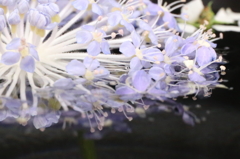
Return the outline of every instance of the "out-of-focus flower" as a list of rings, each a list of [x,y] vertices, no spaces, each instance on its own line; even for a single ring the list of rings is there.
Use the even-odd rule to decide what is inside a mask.
[[[199,18],[201,14],[204,9],[204,6],[202,0],[195,0],[191,1],[185,5],[185,6],[181,8],[181,12],[187,14],[188,16],[188,22],[193,23],[199,20]]]
[[[186,32],[192,33],[193,32],[204,22],[202,21],[208,21],[207,27],[210,28],[212,27],[214,29],[221,32],[229,31],[233,31],[238,32],[240,31],[239,20],[240,22],[240,13],[236,13],[234,12],[229,8],[222,8],[215,14],[217,15],[214,14],[211,8],[212,2],[209,3],[208,6],[204,7],[202,0],[193,0],[188,3],[181,9],[181,13],[185,13],[188,17],[188,24],[184,25],[185,24],[179,24],[182,29],[185,27]]]
[[[215,21],[222,23],[229,24],[231,24],[229,25],[215,25],[212,27],[216,30],[223,32],[229,31],[240,32],[240,13],[233,12],[231,9],[232,8],[221,8],[217,13],[215,17]],[[236,22],[238,26],[231,25],[232,24],[236,24]]]

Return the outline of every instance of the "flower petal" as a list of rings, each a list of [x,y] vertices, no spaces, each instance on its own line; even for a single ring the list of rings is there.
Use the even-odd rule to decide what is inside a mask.
[[[33,120],[33,124],[36,129],[44,128],[47,127],[45,126],[49,124],[48,123],[47,119],[43,116],[35,116]]]
[[[82,76],[84,75],[86,70],[84,64],[77,60],[73,60],[66,66],[66,70],[69,74],[73,75]]]
[[[56,81],[55,82],[53,86],[54,88],[63,89],[72,89],[74,87],[74,83],[72,79],[68,78],[62,78],[64,79],[59,79]]]
[[[196,60],[199,66],[203,66],[208,64],[214,60],[216,60],[217,55],[216,54],[215,50],[210,47],[205,47],[204,46],[200,47],[197,51],[196,58]]]
[[[19,54],[21,53],[15,52],[6,52],[2,55],[1,59],[1,63],[5,64],[6,65],[12,65],[18,62],[19,60],[21,55]]]
[[[167,25],[169,28],[173,28],[177,30],[180,30],[178,24],[176,20],[171,13],[167,12],[164,12],[163,20],[164,22],[168,22]]]
[[[72,2],[73,7],[79,10],[83,10],[87,9],[88,5],[89,5],[89,1],[87,0],[76,0]]]
[[[87,31],[91,32],[95,30],[95,27],[91,25],[85,25],[81,26],[82,29]]]
[[[116,94],[119,95],[132,95],[137,93],[132,89],[126,86],[123,86],[116,89]]]
[[[197,73],[195,72],[192,73],[191,72],[188,76],[190,80],[194,82],[201,83],[206,81],[206,79]]]
[[[146,91],[146,90],[149,86],[151,82],[151,80],[149,76],[145,71],[141,70],[136,72],[135,72],[132,78],[132,85],[138,90],[142,92]]]
[[[122,43],[120,47],[120,52],[126,56],[126,57],[130,57],[134,55],[135,55],[136,51],[135,53],[135,48],[133,44],[131,42],[127,41],[127,42]]]
[[[103,53],[106,54],[111,54],[109,47],[109,45],[107,41],[103,41],[101,44],[101,48]]]
[[[27,72],[33,73],[35,69],[35,62],[33,58],[34,57],[28,56],[25,57],[21,60],[20,65],[21,69],[26,71]]]
[[[99,15],[102,15],[102,11],[100,7],[99,8],[98,4],[94,3],[92,5],[92,12],[93,12]]]
[[[93,38],[91,33],[87,31],[79,31],[78,33],[77,31],[76,37],[78,45],[79,44],[86,44],[90,42]]]
[[[48,121],[50,125],[49,126],[53,124],[51,123],[58,123],[59,117],[60,117],[60,113],[58,112],[51,112],[45,115],[45,116]]]
[[[158,67],[152,67],[149,71],[149,76],[153,78],[153,79],[157,81],[165,77],[166,73],[165,72],[162,68]]]
[[[38,53],[35,48],[36,47],[29,47],[29,52],[32,56],[33,57],[38,61],[39,61],[39,58]]]
[[[126,29],[130,32],[132,32],[134,29],[133,25],[130,23],[124,20],[121,20],[120,24],[124,26],[125,26]]]
[[[7,110],[4,110],[4,109],[0,111],[0,121],[2,121],[6,119],[8,117]]]
[[[181,37],[174,35],[170,37],[166,40],[165,47],[166,55],[170,56],[169,57],[173,55],[177,50],[178,52],[179,47],[182,45],[183,41],[183,39]]]
[[[18,50],[21,45],[21,39],[19,38],[14,38],[6,47],[7,50]]]
[[[129,100],[136,100],[141,98],[142,97],[141,94],[139,94],[133,90],[133,89],[126,86],[123,86],[116,89],[116,94],[120,96],[121,96],[120,99],[128,101]]]
[[[101,51],[100,47],[100,43],[96,42],[97,41],[93,41],[88,45],[87,50],[88,54],[93,56],[97,56]]]
[[[157,61],[159,62],[164,60],[164,57],[162,53],[159,49],[155,48],[150,48],[143,51],[143,53],[144,57],[149,60],[151,61],[155,61],[153,62]]]
[[[119,11],[115,11],[115,12],[108,14],[108,24],[112,26],[115,26],[119,24],[122,18],[122,16],[120,12]]]
[[[80,101],[79,101],[75,104],[79,107],[80,107],[81,110],[85,112],[90,111],[94,110],[93,109],[93,108],[92,104],[86,102]]]
[[[186,44],[182,47],[181,52],[183,55],[187,55],[192,53],[197,50],[197,49],[199,45],[194,44],[190,43]]]
[[[151,31],[152,30],[151,26],[144,21],[143,20],[139,20],[138,23],[139,23],[139,27],[144,30]]]
[[[100,62],[99,64],[98,60],[92,58],[87,56],[86,58],[85,56],[83,63],[86,68],[91,71],[95,70],[96,68],[100,66]]]
[[[148,36],[152,43],[156,45],[158,44],[158,39],[156,35],[152,32],[150,32]]]
[[[131,59],[130,64],[131,71],[137,71],[141,69],[143,67],[141,61],[140,62],[139,58],[135,57]]]
[[[132,41],[135,47],[139,47],[141,43],[141,41],[140,37],[137,33],[136,31],[133,31],[131,34]]]

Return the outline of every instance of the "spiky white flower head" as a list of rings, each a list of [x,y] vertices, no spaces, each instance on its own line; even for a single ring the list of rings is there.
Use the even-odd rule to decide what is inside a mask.
[[[218,84],[218,73],[216,65],[222,60],[213,49],[215,37],[211,30],[204,32],[204,25],[191,36],[185,39],[183,35],[179,36],[179,29],[174,16],[181,17],[181,15],[172,15],[171,11],[182,6],[182,1],[178,1],[171,4],[162,6],[161,2],[154,4],[147,0],[122,0],[118,2],[111,0],[76,0],[72,1],[38,0],[20,0],[15,5],[9,1],[0,0],[1,7],[0,14],[0,24],[1,38],[0,44],[1,56],[0,70],[1,84],[0,93],[3,103],[1,111],[7,112],[2,119],[12,116],[16,118],[18,122],[25,125],[31,117],[36,128],[45,128],[57,122],[60,110],[74,110],[89,120],[90,124],[94,119],[99,130],[103,128],[107,115],[105,108],[122,112],[128,120],[132,120],[126,113],[135,111],[133,104],[138,104],[148,109],[145,99],[165,101],[176,97],[202,93],[208,96],[212,87]],[[186,113],[181,112],[185,120]],[[91,125],[91,131],[96,130]]]

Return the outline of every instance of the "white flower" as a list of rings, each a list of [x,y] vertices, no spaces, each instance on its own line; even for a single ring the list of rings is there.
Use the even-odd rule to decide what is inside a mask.
[[[215,19],[215,21],[227,23],[234,23],[234,21],[235,21],[233,17],[231,17],[230,13],[229,15],[226,9],[225,8],[221,8],[217,13],[214,19]]]
[[[214,25],[212,26],[215,30],[223,32],[231,31],[236,32],[240,32],[240,27],[238,26],[233,26],[219,25]]]
[[[191,23],[192,23],[196,22],[199,18],[199,17],[202,12],[204,8],[204,6],[202,2],[202,0],[194,0],[192,1],[191,1],[184,6],[181,10],[182,13],[186,13],[187,14],[189,19],[187,20]]]
[[[224,9],[226,8],[221,8],[217,13],[215,17],[215,21],[223,23],[232,24],[236,22],[237,20],[238,22],[238,26],[219,25],[215,25],[212,27],[216,30],[223,32],[229,31],[240,32],[240,28],[239,24],[240,18],[240,13],[237,13],[233,12],[230,8]]]
[[[226,8],[221,8],[217,13],[214,18],[214,21],[218,23],[234,24],[237,20],[238,22],[238,26],[220,25],[214,25],[212,26],[215,30],[223,32],[229,31],[240,32],[240,13],[237,13],[233,12],[230,8],[224,9]],[[193,23],[197,22],[197,21],[199,18],[204,9],[204,6],[202,0],[193,0],[188,3],[181,9],[181,13],[184,13],[188,15],[188,22]],[[193,32],[198,29],[188,24],[185,26],[181,24],[180,23],[180,27],[183,31],[185,27],[185,32],[189,33],[193,33]]]

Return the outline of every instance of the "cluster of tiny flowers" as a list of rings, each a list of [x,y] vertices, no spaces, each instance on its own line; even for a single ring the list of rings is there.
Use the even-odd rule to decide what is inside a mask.
[[[168,101],[180,96],[184,97],[195,94],[194,99],[200,94],[208,97],[211,93],[211,89],[219,83],[219,66],[223,63],[222,57],[217,55],[214,49],[216,45],[212,41],[218,40],[210,29],[206,31],[204,23],[195,33],[188,37],[184,37],[184,31],[181,32],[174,17],[181,17],[186,21],[188,15],[174,15],[170,12],[184,6],[184,1],[180,0],[167,5],[159,1],[157,5],[148,0],[95,0],[0,0],[0,32],[1,36],[0,45],[1,58],[0,65],[0,93],[1,99],[0,120],[4,120],[9,117],[14,118],[22,125],[26,125],[30,119],[37,129],[43,129],[59,121],[62,112],[76,112],[90,124],[90,129],[93,133],[97,127],[100,131],[108,121],[109,112],[114,113],[118,111],[123,113],[127,119],[132,120],[128,113],[139,109],[140,105],[144,110],[150,106],[148,100],[155,101],[153,105],[157,105],[161,102]],[[184,122],[192,124],[194,122],[187,110],[180,107]],[[224,71],[224,65],[220,67]]]

